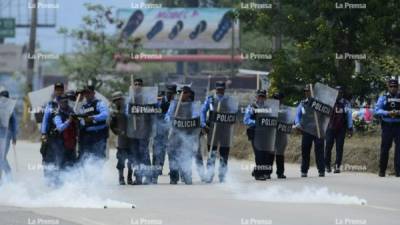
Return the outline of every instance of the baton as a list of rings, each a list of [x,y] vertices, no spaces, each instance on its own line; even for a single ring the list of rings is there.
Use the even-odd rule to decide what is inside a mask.
[[[77,98],[75,102],[74,108],[73,109],[75,113],[76,113],[78,105],[79,100],[80,102],[81,93],[79,93]]]
[[[211,139],[209,153],[209,159],[211,156],[211,154],[214,142],[215,136],[217,125],[217,124],[215,121],[213,128]],[[217,113],[221,112],[220,111],[221,105],[221,101],[219,101],[218,104],[217,109]]]
[[[18,163],[17,156],[16,145],[15,144],[11,145],[13,146],[14,157],[15,169],[17,173],[18,171]]]
[[[314,109],[314,117],[316,125],[317,133],[318,138],[321,138],[321,132],[320,130],[318,117],[317,113]],[[314,98],[314,94],[312,84],[309,84],[310,88],[310,93],[312,98]]]

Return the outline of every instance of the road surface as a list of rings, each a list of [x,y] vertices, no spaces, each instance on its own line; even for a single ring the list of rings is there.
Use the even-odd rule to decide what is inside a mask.
[[[110,151],[110,159],[101,170],[92,165],[86,167],[79,172],[75,172],[65,177],[65,186],[54,190],[44,185],[40,164],[39,143],[19,142],[17,147],[18,157],[18,171],[14,176],[13,181],[0,186],[0,225],[55,224],[114,225],[159,225],[245,225],[286,224],[303,225],[370,224],[398,225],[400,220],[400,179],[393,177],[381,178],[374,174],[346,172],[339,174],[329,174],[323,178],[318,178],[316,168],[310,168],[309,178],[300,178],[299,165],[286,165],[287,180],[278,180],[275,176],[269,181],[254,181],[250,175],[252,162],[232,160],[229,163],[229,176],[226,183],[203,184],[199,182],[195,171],[195,181],[193,185],[180,184],[175,186],[169,185],[168,176],[161,176],[159,185],[133,186],[118,186],[117,181],[115,150]],[[9,154],[9,161],[14,166],[13,154]],[[169,173],[165,167],[164,174]]]

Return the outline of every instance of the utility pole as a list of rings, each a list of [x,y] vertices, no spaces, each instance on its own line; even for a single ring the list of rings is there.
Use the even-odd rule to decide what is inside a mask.
[[[35,54],[36,34],[37,24],[37,16],[38,8],[37,10],[38,0],[32,0],[31,22],[30,31],[29,41],[28,52],[27,74],[27,84],[28,92],[32,91],[33,85],[34,68],[35,60],[34,58]]]
[[[274,0],[274,2],[277,12],[278,21],[278,25],[276,26],[275,24],[275,30],[274,34],[272,38],[273,52],[275,52],[282,48],[282,34],[280,26],[281,20],[281,7],[280,0]]]
[[[232,18],[232,26],[231,43],[231,56],[230,71],[231,77],[234,77],[234,62],[235,46],[235,18]],[[231,0],[231,4],[233,7],[234,3],[234,0]]]

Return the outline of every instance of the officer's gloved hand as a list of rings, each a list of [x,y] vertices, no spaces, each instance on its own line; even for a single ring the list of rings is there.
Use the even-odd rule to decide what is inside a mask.
[[[47,136],[43,134],[41,137],[41,141],[42,143],[46,143],[47,141]]]
[[[84,119],[85,123],[92,123],[93,122],[93,118],[91,117],[85,117]]]
[[[398,112],[395,110],[391,110],[393,111],[389,111],[389,115],[390,117],[394,117],[398,115]]]
[[[208,134],[209,133],[209,129],[210,129],[208,125],[204,123],[200,126],[202,127],[201,132],[202,135]]]
[[[296,134],[301,134],[302,132],[303,131],[299,128],[301,128],[300,124],[297,124],[293,126],[293,129]]]

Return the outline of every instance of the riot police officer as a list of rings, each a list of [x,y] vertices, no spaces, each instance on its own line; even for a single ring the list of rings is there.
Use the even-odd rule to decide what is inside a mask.
[[[66,168],[67,162],[65,161],[66,155],[67,150],[74,151],[74,146],[68,149],[66,149],[64,144],[69,145],[64,141],[73,141],[65,138],[72,138],[75,140],[76,136],[74,134],[69,136],[65,131],[69,128],[73,126],[72,111],[68,105],[68,96],[63,94],[57,97],[57,108],[48,116],[48,120],[47,127],[48,131],[46,135],[47,143],[48,146],[45,153],[43,158],[44,168],[44,174],[47,181],[50,186],[57,186],[61,184],[60,175],[61,169]]]
[[[274,154],[273,151],[268,151],[265,149],[260,149],[255,145],[255,141],[256,137],[255,137],[257,122],[256,114],[260,114],[255,111],[257,110],[266,107],[266,100],[267,94],[266,90],[256,90],[256,101],[248,106],[245,111],[244,120],[244,124],[248,126],[247,132],[248,136],[251,141],[255,157],[255,163],[256,165],[252,174],[256,180],[263,180],[270,179],[270,175],[272,172],[272,166],[274,158]],[[264,139],[262,140],[256,140],[260,142],[262,141],[264,142],[268,140]]]
[[[199,135],[198,139],[195,141],[198,141],[198,145],[196,151],[195,149],[194,158],[197,171],[197,172],[202,182],[205,182],[205,169],[204,164],[202,147],[201,143],[201,139],[204,134],[205,136],[204,129],[201,129]],[[190,90],[190,101],[194,102],[195,100],[195,92],[192,90]]]
[[[44,168],[44,175],[49,185],[57,185],[58,183],[57,176],[54,175],[55,169],[54,163],[57,156],[57,162],[61,165],[62,157],[62,149],[57,148],[61,145],[56,137],[55,127],[53,121],[58,111],[59,106],[58,102],[63,94],[64,96],[64,84],[59,82],[54,84],[53,99],[46,104],[44,111],[43,119],[41,125],[41,147],[40,151],[42,156],[42,160]],[[55,147],[57,149],[52,149]]]
[[[210,183],[213,181],[215,164],[218,150],[219,150],[220,159],[219,168],[219,181],[224,183],[228,167],[228,161],[231,144],[232,146],[233,132],[233,124],[235,123],[236,119],[235,115],[238,109],[237,102],[229,96],[224,95],[226,86],[224,81],[216,81],[216,96],[209,96],[204,103],[201,110],[201,126],[207,130],[207,138],[209,153],[209,157],[207,161],[207,173],[205,176],[205,182]],[[207,114],[209,111],[209,116],[207,121]]]
[[[146,113],[147,109],[155,108],[157,104],[157,87],[143,87],[143,80],[137,77],[134,81],[133,86],[131,90],[130,97],[126,105],[126,112],[128,116],[128,130],[127,135],[130,139],[129,147],[130,147],[132,154],[132,161],[134,164],[134,173],[135,179],[133,183],[134,185],[151,184],[154,172],[152,168],[151,163],[149,148],[150,137],[153,135],[153,126],[155,119],[154,113]],[[152,95],[153,89],[155,91],[154,100]],[[146,110],[140,110],[146,108]]]
[[[275,146],[276,172],[278,179],[285,179],[286,177],[284,174],[285,169],[284,164],[285,153],[287,146],[290,133],[291,135],[293,124],[294,126],[294,121],[296,113],[296,108],[287,106],[282,104],[285,96],[282,92],[278,92],[273,95],[273,98],[280,101],[280,104],[278,116],[277,132]]]
[[[351,137],[353,128],[352,125],[352,113],[351,106],[350,102],[346,100],[343,96],[343,88],[340,86],[335,87],[338,91],[338,95],[328,127],[326,134],[325,162],[326,171],[329,173],[331,172],[331,154],[333,146],[336,140],[336,158],[334,170],[334,173],[340,173],[340,167],[342,162],[344,141],[345,141],[346,133]]]
[[[47,103],[45,107],[42,121],[40,130],[41,132],[41,137],[42,143],[41,152],[43,157],[44,157],[46,150],[47,146],[48,148],[47,136],[50,130],[49,131],[48,125],[49,123],[52,119],[52,115],[54,116],[55,111],[58,109],[58,105],[57,101],[60,96],[64,94],[64,84],[59,82],[54,84],[54,86],[53,99],[49,102]]]
[[[191,88],[187,86],[183,86],[180,95],[178,102],[177,100],[172,101],[168,111],[165,116],[165,120],[168,122],[172,122],[172,129],[170,130],[168,148],[168,153],[170,172],[170,184],[177,184],[181,176],[183,182],[188,185],[192,184],[192,161],[194,153],[197,149],[198,145],[200,129],[199,119],[200,115],[200,101],[197,108],[191,97],[193,94]]]
[[[306,132],[302,131],[302,138],[301,149],[302,153],[301,172],[301,177],[307,177],[310,161],[310,154],[313,142],[314,144],[315,158],[318,171],[320,177],[325,177],[324,150],[324,139],[313,135]],[[305,99],[301,101],[297,108],[295,122],[295,126],[298,130],[301,126],[300,123],[302,117],[305,112],[304,106],[311,101],[311,95],[310,88],[307,84],[304,89]]]
[[[109,135],[108,130],[107,120],[109,116],[109,111],[106,103],[99,99],[95,98],[95,86],[90,84],[85,87],[83,92],[86,102],[81,108],[79,115],[80,123],[80,130],[79,137],[80,149],[79,156],[80,160],[85,160],[92,157],[97,160],[105,160],[106,156],[106,152],[107,140]]]
[[[7,155],[9,151],[11,141],[13,146],[15,146],[17,141],[18,127],[18,125],[16,115],[14,109],[13,111],[7,122],[8,122],[8,128],[4,130],[0,128],[0,139],[4,140],[5,141],[5,145],[0,145],[0,155],[4,158],[0,159],[0,174],[3,170],[6,178],[10,173],[11,171],[11,168],[8,161],[7,160]],[[9,92],[6,90],[4,90],[0,92],[0,97],[9,98]]]
[[[152,179],[152,183],[158,183],[158,176],[162,174],[165,158],[168,139],[168,132],[169,128],[168,123],[166,123],[164,119],[167,112],[171,103],[175,96],[177,87],[174,83],[166,86],[166,92],[164,97],[163,95],[158,102],[158,106],[161,110],[161,113],[157,115],[156,135],[154,138],[153,147],[152,164],[154,168],[153,178]]]
[[[124,172],[126,161],[129,161],[127,166],[128,170],[127,177],[127,183],[131,185],[133,184],[132,176],[133,174],[132,166],[133,166],[132,158],[132,154],[129,147],[129,139],[127,136],[127,118],[124,112],[125,102],[122,92],[118,91],[112,94],[113,109],[111,113],[111,117],[110,126],[111,130],[117,137],[117,152],[116,156],[118,161],[116,167],[119,173],[119,185],[125,185]]]
[[[385,177],[386,173],[389,155],[389,151],[394,140],[395,146],[395,154],[394,161],[396,177],[400,177],[400,96],[398,88],[399,85],[397,80],[391,78],[388,83],[388,92],[382,96],[380,96],[376,104],[375,109],[375,114],[381,118],[382,136],[380,155],[379,168],[379,177]]]

